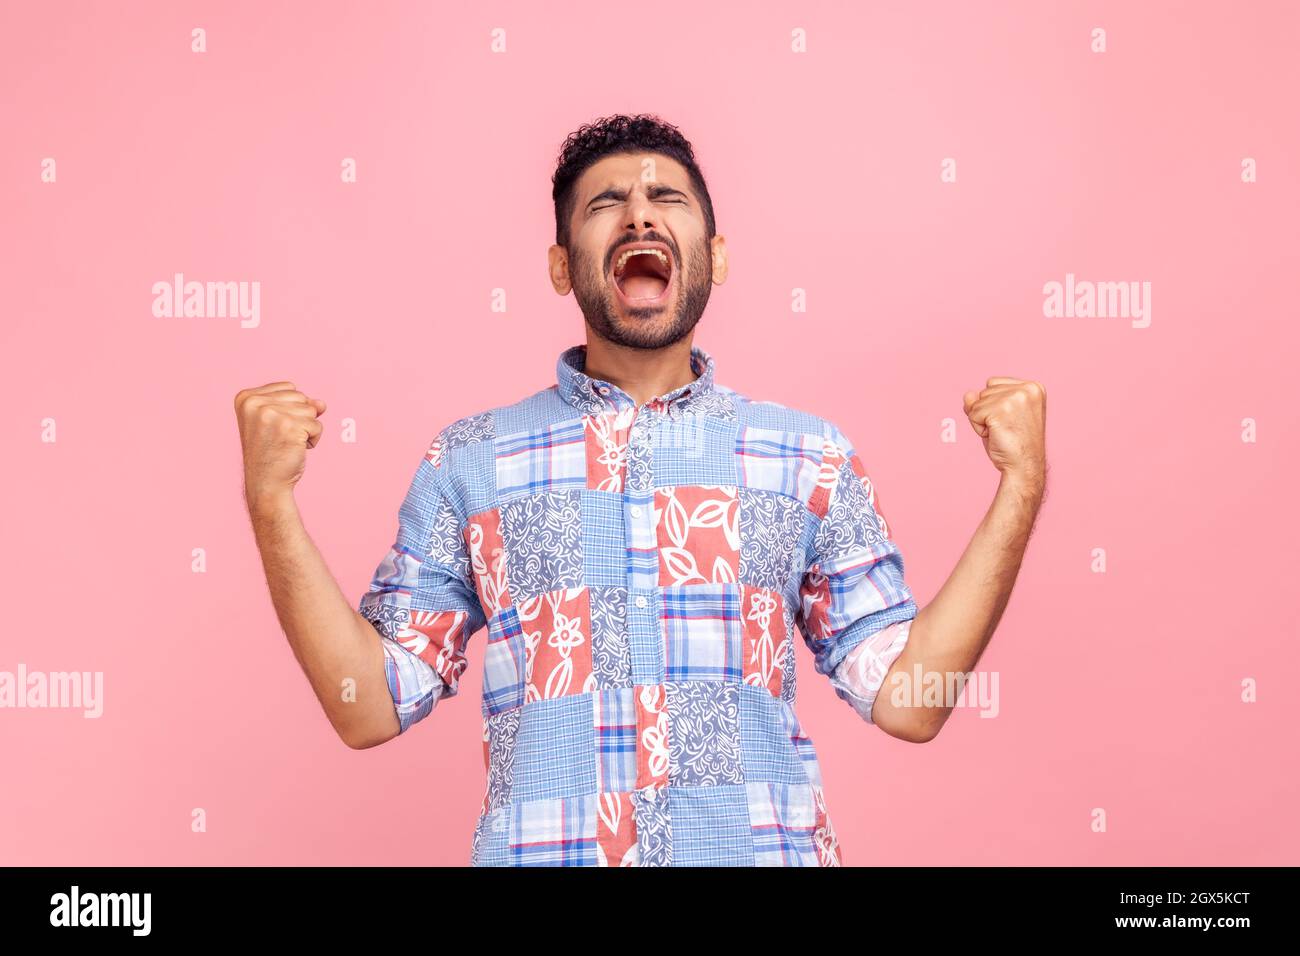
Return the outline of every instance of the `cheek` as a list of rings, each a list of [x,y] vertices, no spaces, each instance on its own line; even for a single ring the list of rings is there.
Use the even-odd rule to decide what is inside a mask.
[[[601,260],[600,255],[593,251],[589,244],[584,244],[577,247],[576,255],[570,257],[571,273],[575,273],[581,278],[599,277],[601,270]]]
[[[614,241],[614,237],[604,234],[608,230],[601,230],[601,235],[589,235],[582,237],[580,248],[582,252],[583,265],[591,275],[600,276],[604,271],[606,252]]]
[[[691,250],[686,256],[686,261],[684,269],[694,277],[702,274],[707,275],[710,269],[711,248],[701,240]]]

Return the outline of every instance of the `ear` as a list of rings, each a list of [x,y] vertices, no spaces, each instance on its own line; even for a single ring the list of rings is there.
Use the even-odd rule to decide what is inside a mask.
[[[713,275],[713,282],[720,285],[725,282],[728,274],[729,266],[725,237],[719,234],[714,236],[711,242],[711,248]]]
[[[572,285],[569,269],[568,253],[564,247],[554,243],[548,250],[548,273],[553,287],[558,295],[566,295],[571,291]]]

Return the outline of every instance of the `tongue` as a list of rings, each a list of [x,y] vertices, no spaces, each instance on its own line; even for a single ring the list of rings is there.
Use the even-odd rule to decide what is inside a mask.
[[[645,298],[656,298],[663,292],[667,284],[665,280],[655,276],[637,275],[623,278],[619,285],[625,296],[630,299]]]

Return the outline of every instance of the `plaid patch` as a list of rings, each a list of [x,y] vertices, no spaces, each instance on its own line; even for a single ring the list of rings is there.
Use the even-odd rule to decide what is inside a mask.
[[[517,803],[596,792],[595,737],[592,695],[576,695],[525,703],[519,710],[520,717],[512,773],[512,800]]]
[[[515,810],[508,852],[515,866],[598,866],[596,794],[582,796],[533,801],[519,804]]]
[[[744,784],[719,786],[669,787],[665,792],[668,797],[672,827],[672,866],[754,866],[754,854],[752,830],[749,820],[747,792]]]
[[[497,490],[500,502],[541,492],[581,489],[587,487],[587,457],[583,418],[575,418],[538,431],[520,433],[496,438],[495,455]]]
[[[809,784],[789,785],[765,782],[752,782],[747,784],[748,803],[754,850],[754,866],[820,866],[815,844],[817,817],[812,788]]]
[[[745,668],[742,647],[744,630],[741,617],[741,586],[720,584],[661,589],[665,677],[666,681],[712,681],[741,682]]]
[[[587,490],[579,493],[579,504],[582,558],[582,582],[589,586],[626,586],[628,571],[627,542],[623,523],[624,495]]]
[[[660,582],[660,555],[655,527],[657,518],[656,503],[656,493],[652,490],[642,491],[630,491],[625,494],[624,524],[625,528],[627,571],[630,587],[643,589],[656,587]]]
[[[515,608],[506,608],[488,622],[488,640],[484,656],[483,695],[485,714],[492,715],[523,704],[526,661],[525,641]]]
[[[741,683],[738,688],[741,759],[746,781],[766,781],[790,783],[802,783],[810,780],[803,761],[792,745],[792,739],[781,711],[782,702],[764,689]]]
[[[597,792],[602,793],[631,790],[635,787],[637,774],[638,713],[635,687],[622,687],[598,692],[593,695],[593,715],[596,750]]]
[[[897,551],[892,551],[882,557],[872,552],[862,552],[815,566],[805,574],[800,590],[804,638],[815,656],[817,672],[829,675],[859,642],[887,625],[914,618],[917,611],[910,589],[905,583]]]
[[[736,444],[737,465],[740,485],[772,491],[790,496],[805,504],[809,503],[819,479],[823,450],[823,436],[746,426],[738,434]]]
[[[782,729],[794,752],[803,763],[807,779],[816,786],[820,786],[822,782],[821,772],[812,739],[803,730],[801,724],[792,706],[784,701],[779,701],[778,713]]]
[[[429,667],[400,648],[392,639],[384,638],[381,642],[384,658],[385,676],[389,693],[393,700],[399,723],[399,732],[403,733],[411,726],[429,715],[446,692],[447,688],[443,681]]]

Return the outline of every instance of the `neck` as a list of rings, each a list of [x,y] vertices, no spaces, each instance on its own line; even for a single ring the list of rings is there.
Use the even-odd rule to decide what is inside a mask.
[[[588,327],[586,357],[584,370],[588,376],[610,382],[631,396],[638,406],[695,380],[698,376],[692,368],[690,360],[693,336],[693,331],[678,341],[659,349],[637,349],[611,342],[596,335]]]

